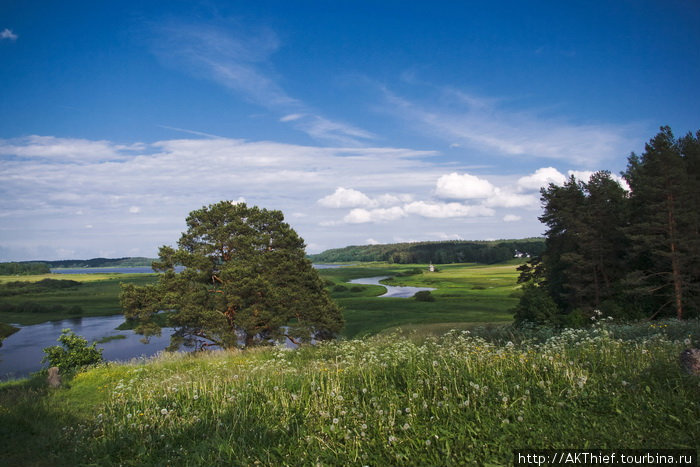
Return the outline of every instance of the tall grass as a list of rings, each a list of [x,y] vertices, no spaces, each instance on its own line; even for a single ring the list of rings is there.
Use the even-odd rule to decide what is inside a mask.
[[[147,364],[140,363],[100,366],[73,379],[70,388],[50,393],[35,404],[63,411],[66,423],[52,434],[56,449],[48,447],[40,464],[65,465],[468,465],[512,464],[512,448],[697,448],[700,437],[700,378],[682,374],[676,358],[685,346],[700,344],[700,322],[671,322],[622,326],[598,325],[586,330],[555,331],[538,329],[516,331],[511,328],[457,331],[418,342],[396,335],[328,343],[291,351],[273,348],[242,352],[193,355],[165,354]],[[13,413],[0,391],[1,419]],[[4,446],[12,452],[23,439],[14,439],[15,446]]]

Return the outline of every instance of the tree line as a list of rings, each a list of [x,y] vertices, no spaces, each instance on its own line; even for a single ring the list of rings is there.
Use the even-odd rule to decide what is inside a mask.
[[[352,246],[336,249],[327,250],[322,253],[308,256],[313,262],[367,262],[376,261],[400,264],[406,264],[429,263],[442,264],[472,262],[488,264],[492,264],[509,260],[517,254],[536,256],[543,252],[545,244],[543,239],[534,238],[530,239],[491,241],[459,241],[423,242]]]
[[[0,275],[33,275],[50,273],[50,268],[46,263],[42,262],[5,262],[0,264]]]
[[[676,139],[669,127],[662,127],[659,133],[647,143],[641,155],[631,154],[622,175],[629,187],[629,192],[617,182],[608,171],[598,171],[586,182],[571,177],[561,186],[551,184],[540,192],[544,211],[540,219],[547,227],[544,252],[519,268],[524,292],[515,312],[516,321],[578,325],[602,315],[626,319],[653,318],[672,316],[680,319],[698,316],[700,297],[700,131]]]

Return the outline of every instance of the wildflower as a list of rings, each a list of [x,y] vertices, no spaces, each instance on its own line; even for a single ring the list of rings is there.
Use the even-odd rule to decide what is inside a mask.
[[[684,343],[686,346],[690,346],[691,344],[691,340],[688,338],[687,337],[684,341]]]
[[[522,416],[518,416],[517,419],[520,423],[521,422],[523,421],[523,417]]]
[[[405,413],[408,414],[411,412],[410,407],[409,409],[408,407],[404,409]]]
[[[430,439],[429,439],[425,441],[426,446],[430,446],[432,443]]]
[[[166,415],[168,414],[168,410],[166,408],[162,408],[164,409],[160,409],[162,410],[160,411],[162,415]]]
[[[437,362],[439,361],[434,360],[432,363],[433,366],[436,367],[437,367],[439,363]]]
[[[398,441],[398,438],[394,437],[396,436],[391,435],[390,437],[389,435],[388,441],[390,444],[395,442]]]
[[[332,424],[337,424],[339,423],[339,419],[337,418],[333,418],[332,422],[334,423]]]
[[[405,431],[409,429],[410,429],[410,425],[407,423],[405,423],[402,427],[403,430]]]

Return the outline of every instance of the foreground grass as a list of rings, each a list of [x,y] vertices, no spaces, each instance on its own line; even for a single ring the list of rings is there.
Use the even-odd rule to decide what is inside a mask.
[[[35,381],[0,385],[0,465],[284,465],[512,465],[512,448],[697,448],[700,437],[700,379],[680,372],[677,356],[686,345],[699,345],[700,322],[673,322],[605,327],[557,333],[546,329],[518,331],[508,327],[456,332],[418,342],[395,335],[331,343],[289,351],[272,348],[241,352],[163,356],[147,364],[139,363],[101,366],[75,377],[67,388],[50,391]]]

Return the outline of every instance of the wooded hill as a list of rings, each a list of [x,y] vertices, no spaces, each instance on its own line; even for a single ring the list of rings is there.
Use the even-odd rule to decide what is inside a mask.
[[[364,262],[379,261],[400,264],[425,263],[443,264],[472,262],[490,264],[507,261],[519,254],[523,256],[539,256],[545,249],[544,239],[538,238],[528,238],[517,240],[421,242],[354,246],[327,250],[319,254],[309,255],[310,260],[319,263],[346,262]]]

